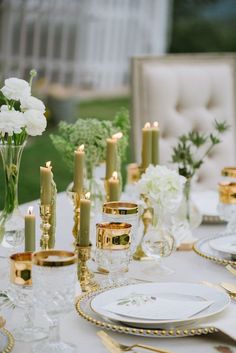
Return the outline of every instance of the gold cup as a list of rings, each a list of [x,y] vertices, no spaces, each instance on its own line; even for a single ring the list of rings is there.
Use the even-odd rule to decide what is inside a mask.
[[[31,278],[32,270],[32,253],[30,252],[26,252],[22,253],[16,253],[10,256],[10,282],[14,284],[28,286],[32,285],[32,276]]]
[[[218,184],[219,188],[219,198],[221,203],[228,204],[236,204],[236,183],[232,182],[222,182]]]
[[[59,267],[68,266],[77,263],[77,258],[74,252],[63,250],[43,250],[45,251],[41,251],[33,253],[32,258],[32,262],[34,265],[46,267]]]
[[[105,223],[100,223],[96,224],[96,245],[98,249],[111,250],[120,250],[127,249],[130,247],[131,239],[131,234],[130,236],[132,225],[127,223],[111,222],[113,223],[103,222]]]

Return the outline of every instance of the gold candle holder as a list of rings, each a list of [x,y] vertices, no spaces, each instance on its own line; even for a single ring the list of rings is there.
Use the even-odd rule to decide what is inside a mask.
[[[148,208],[146,209],[145,209],[142,216],[142,220],[144,227],[142,238],[136,249],[135,254],[134,252],[133,259],[136,260],[140,261],[147,260],[151,260],[151,259],[144,251],[142,247],[142,245],[143,239],[147,232],[149,226],[152,224],[153,220],[153,210],[152,208]]]
[[[32,253],[30,252],[24,252],[22,253],[16,253],[10,256],[10,282],[17,285],[26,286],[31,286],[32,284],[32,279],[31,275],[32,271]]]
[[[236,178],[236,167],[224,167],[221,172],[221,174],[222,176]]]
[[[86,292],[94,290],[96,290],[100,287],[94,279],[94,276],[90,271],[88,268],[87,263],[91,256],[91,249],[92,245],[91,244],[88,246],[77,246],[78,252],[78,279],[80,282],[80,284],[82,292]]]
[[[72,198],[74,206],[74,218],[73,216],[74,223],[73,227],[72,232],[74,239],[73,245],[76,253],[78,249],[77,250],[78,244],[77,246],[79,235],[80,217],[80,204],[81,196],[80,194],[76,192],[72,192]]]
[[[41,203],[40,208],[40,215],[42,222],[40,227],[42,232],[40,243],[41,249],[44,250],[49,250],[49,239],[50,235],[49,234],[49,230],[51,226],[49,222],[51,215],[51,205],[42,205]]]

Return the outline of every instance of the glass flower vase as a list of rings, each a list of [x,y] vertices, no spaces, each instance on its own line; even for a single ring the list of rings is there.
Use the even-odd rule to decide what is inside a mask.
[[[200,225],[202,221],[202,215],[197,207],[194,203],[191,198],[192,182],[191,178],[186,180],[186,182],[183,191],[183,198],[180,206],[177,211],[172,217],[172,228],[171,230],[176,240],[176,244],[178,247],[181,243],[190,242],[194,239],[192,231]]]
[[[18,202],[18,185],[20,166],[21,159],[22,153],[26,143],[25,144],[14,146],[16,145],[0,144],[0,153],[2,158],[4,174],[5,184],[5,199],[4,206],[3,210],[0,215],[0,242],[1,246],[8,248],[15,248],[21,245],[24,239],[24,219],[19,209]]]

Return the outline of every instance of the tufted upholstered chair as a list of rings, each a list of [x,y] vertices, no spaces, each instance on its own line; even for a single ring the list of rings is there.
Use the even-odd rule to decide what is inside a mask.
[[[181,54],[158,57],[137,57],[132,60],[132,129],[134,149],[134,160],[140,161],[141,153],[141,129],[147,121],[158,121],[160,126],[160,164],[167,164],[171,159],[172,146],[176,144],[178,136],[193,129],[206,132],[211,130],[214,119],[225,120],[231,125],[231,129],[223,138],[223,142],[214,149],[201,168],[197,177],[195,187],[202,189],[216,189],[222,167],[235,164],[236,148],[235,136],[236,114],[235,106],[236,102],[236,55],[232,54],[185,54]]]

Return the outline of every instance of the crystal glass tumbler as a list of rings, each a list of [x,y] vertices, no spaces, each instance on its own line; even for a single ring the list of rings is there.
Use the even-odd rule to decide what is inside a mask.
[[[33,254],[33,260],[32,276],[34,285],[33,290],[35,304],[46,312],[49,320],[49,339],[36,345],[33,349],[33,353],[72,353],[76,352],[76,348],[74,345],[63,342],[60,337],[59,330],[59,316],[73,309],[73,305],[75,296],[75,291],[77,267],[76,264],[77,258],[73,252],[58,250],[49,250],[47,251],[40,251]]]
[[[128,271],[128,267],[130,260],[131,227],[132,228],[131,224],[115,222],[111,223],[103,222],[105,223],[98,223],[96,226],[96,261],[99,269],[103,269],[101,270],[108,273],[108,279],[101,284],[104,286],[122,284],[125,282],[125,278],[124,274]]]

